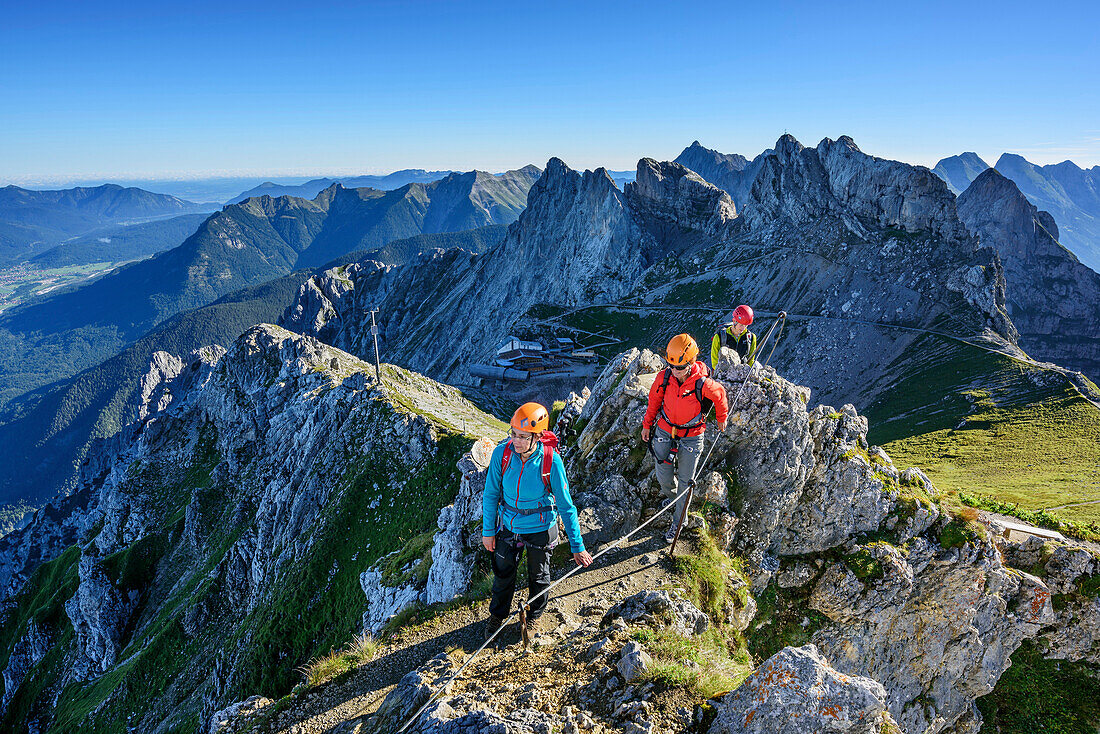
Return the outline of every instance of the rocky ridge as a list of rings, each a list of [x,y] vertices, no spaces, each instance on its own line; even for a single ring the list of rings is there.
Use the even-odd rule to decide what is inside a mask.
[[[729,352],[717,375],[733,399],[730,432],[717,442],[702,492],[713,503],[700,514],[698,531],[744,562],[745,577],[730,574],[731,594],[724,610],[707,614],[677,595],[655,590],[638,592],[564,621],[540,640],[551,651],[524,665],[524,657],[494,652],[416,719],[411,731],[460,732],[495,727],[514,732],[548,732],[557,720],[569,731],[680,732],[704,722],[701,731],[827,731],[974,732],[982,722],[974,700],[990,692],[1024,639],[1031,639],[1051,656],[1094,663],[1100,646],[1100,598],[1094,594],[1100,559],[1074,544],[1010,543],[997,539],[998,527],[977,522],[964,510],[949,507],[919,469],[898,470],[883,450],[866,443],[867,422],[852,406],[807,408],[808,392],[767,368],[741,366]],[[569,473],[578,499],[621,486],[617,509],[593,505],[584,530],[595,544],[606,525],[625,531],[660,502],[633,430],[660,360],[650,352],[632,350],[612,362],[585,399],[575,396],[584,430],[567,448]],[[691,639],[715,625],[744,630],[756,671],[736,688],[693,713],[670,706],[647,672],[654,666],[654,634]],[[435,657],[403,678],[374,712],[348,721],[339,732],[389,732],[406,720],[463,660],[457,653]],[[792,624],[807,647],[776,647],[774,641],[797,633],[772,628]],[[529,676],[531,683],[519,688],[492,682]],[[555,689],[553,682],[563,675],[576,683]],[[631,498],[638,497],[639,519],[632,517]]]
[[[750,165],[753,178],[742,205],[679,164],[642,159],[636,179],[620,194],[604,172],[573,172],[553,159],[529,194],[528,206],[501,244],[480,256],[425,254],[418,263],[391,269],[366,260],[319,276],[307,283],[282,322],[366,357],[370,351],[369,308],[377,304],[384,349],[395,360],[436,378],[468,385],[467,363],[491,360],[495,346],[508,334],[573,329],[568,313],[603,314],[615,325],[636,316],[643,344],[655,347],[685,326],[707,334],[733,301],[751,302],[763,312],[784,310],[793,315],[776,363],[826,399],[870,401],[896,377],[891,368],[911,357],[924,328],[967,339],[980,336],[1001,349],[1014,350],[1015,330],[1004,309],[1004,276],[993,249],[981,247],[958,218],[953,195],[929,170],[867,156],[846,136],[808,149],[787,135]],[[557,273],[551,288],[542,273]]]
[[[156,359],[149,380],[165,389],[146,392],[147,401],[136,413],[147,416],[115,439],[101,443],[85,467],[81,490],[53,509],[68,516],[49,518],[40,512],[31,526],[7,538],[8,584],[14,591],[3,622],[14,643],[6,668],[7,724],[75,726],[72,694],[110,674],[126,684],[91,689],[100,697],[90,725],[126,718],[142,729],[182,725],[189,717],[206,718],[229,698],[265,679],[289,651],[303,661],[328,637],[334,643],[358,628],[360,615],[343,616],[343,604],[363,606],[359,575],[374,562],[435,523],[439,507],[452,500],[459,484],[455,464],[465,446],[461,432],[502,433],[500,424],[463,399],[456,390],[386,365],[384,385],[375,383],[373,367],[315,340],[267,324],[250,329],[228,350],[202,349],[173,377],[180,360]],[[33,555],[51,562],[27,572]],[[26,603],[44,598],[53,600],[45,610]],[[21,684],[30,675],[38,681],[33,689]],[[414,499],[412,510],[393,512]]]

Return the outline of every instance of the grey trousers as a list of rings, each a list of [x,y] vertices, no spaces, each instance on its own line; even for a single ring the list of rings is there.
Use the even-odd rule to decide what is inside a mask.
[[[656,458],[656,474],[665,497],[674,497],[689,484],[701,456],[704,442],[704,433],[694,437],[679,438],[678,452],[672,464],[666,463],[671,447],[672,436],[662,429],[655,426],[652,441],[652,448]],[[686,494],[677,501],[672,520],[673,526],[679,523],[688,499]]]

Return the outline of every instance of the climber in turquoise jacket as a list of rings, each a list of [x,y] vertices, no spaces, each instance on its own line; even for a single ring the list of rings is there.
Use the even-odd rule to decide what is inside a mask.
[[[491,636],[509,615],[515,588],[515,576],[520,556],[526,549],[528,570],[530,603],[527,624],[530,631],[547,606],[547,594],[535,599],[550,583],[550,554],[558,538],[558,515],[562,518],[574,560],[579,566],[588,566],[593,559],[585,549],[578,520],[578,513],[570,495],[563,461],[554,449],[542,443],[541,436],[548,427],[549,417],[545,408],[537,403],[527,403],[519,408],[513,418],[510,438],[496,447],[490,459],[483,496],[483,545],[493,556],[494,585],[486,636]]]

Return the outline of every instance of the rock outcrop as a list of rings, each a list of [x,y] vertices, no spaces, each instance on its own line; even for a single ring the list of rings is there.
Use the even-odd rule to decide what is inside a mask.
[[[268,324],[251,328],[229,350],[207,349],[183,362],[183,370],[150,396],[145,419],[102,445],[66,517],[51,519],[40,511],[10,565],[61,542],[80,543],[83,552],[35,583],[60,583],[71,574],[80,579],[74,595],[63,597],[63,625],[72,624],[73,634],[49,636],[50,654],[70,664],[45,671],[37,705],[45,719],[68,684],[112,673],[116,685],[95,687],[99,699],[88,723],[114,721],[122,709],[134,727],[153,730],[161,720],[160,696],[174,696],[172,706],[206,719],[242,694],[255,670],[278,670],[285,663],[282,645],[272,648],[260,634],[304,634],[312,646],[329,635],[342,645],[345,636],[330,623],[346,603],[362,610],[360,575],[414,534],[437,527],[439,510],[458,496],[461,476],[457,463],[470,444],[461,432],[500,436],[504,426],[465,400],[457,390],[386,364],[383,384],[376,383],[373,366],[313,339]],[[16,692],[22,660],[36,657],[40,650],[12,659],[9,674]],[[35,589],[46,598],[67,593],[63,586]],[[169,681],[188,681],[187,690],[170,688]],[[304,664],[313,652],[295,652]],[[20,573],[12,572],[9,583],[19,583]],[[40,636],[23,643],[33,650]],[[127,696],[140,694],[139,708]],[[167,403],[154,395],[173,395]]]
[[[135,601],[115,587],[107,575],[102,563],[94,556],[82,555],[79,564],[80,583],[76,595],[65,604],[65,611],[75,632],[79,660],[74,667],[78,679],[97,676],[107,671],[116,663],[122,643],[123,632],[133,610]]]
[[[799,648],[787,648],[764,662],[739,688],[716,701],[717,715],[707,734],[733,734],[738,731],[765,734],[799,734],[806,732],[861,734],[880,734],[888,717],[885,713],[886,692],[882,685],[869,678],[846,676],[833,669],[812,644]]]
[[[1082,262],[1095,271],[1100,271],[1100,166],[1083,169],[1068,160],[1057,164],[1037,165],[1016,154],[1005,153],[997,160],[995,167],[997,171],[1014,182],[1033,205],[1052,214],[1061,228],[1062,244],[1069,248]]]
[[[723,229],[737,217],[735,205],[729,195],[694,172],[677,163],[671,162],[660,163],[652,159],[644,158],[638,163],[636,180],[626,186],[626,197],[632,208],[656,230],[687,228],[710,235],[721,235]]]
[[[684,149],[674,162],[692,170],[700,175],[705,180],[727,192],[738,209],[745,204],[754,177],[759,165],[760,157],[751,161],[739,154],[722,154],[717,151],[703,147],[698,141],[694,141],[691,145]]]
[[[49,630],[32,619],[28,622],[25,632],[14,644],[8,657],[8,661],[2,675],[4,688],[3,697],[0,701],[0,713],[4,712],[29,672],[44,658],[55,642]]]
[[[945,731],[959,721],[981,722],[974,700],[990,692],[1024,639],[1032,638],[1072,660],[1093,660],[1100,621],[1097,596],[1079,593],[1083,579],[1093,579],[1095,560],[1088,551],[1065,549],[1046,554],[1041,578],[1007,565],[984,527],[943,512],[934,486],[919,469],[898,470],[884,451],[867,443],[867,421],[852,406],[807,408],[809,393],[766,367],[725,364],[715,374],[731,399],[730,429],[717,441],[709,467],[734,476],[738,493],[729,510],[736,518],[729,547],[747,561],[755,595],[774,585],[795,592],[807,607],[824,615],[812,640],[834,669],[847,676],[864,676],[886,687],[882,701],[903,732]],[[654,354],[631,352],[614,359],[596,383],[584,412],[591,416],[569,464],[576,475],[602,477],[633,473],[644,486],[650,477],[632,467],[640,401],[660,362]],[[1005,559],[1030,569],[1040,561],[1040,551],[1006,546]],[[604,460],[594,467],[582,449],[597,446]],[[1061,594],[1061,612],[1052,607],[1051,596]]]

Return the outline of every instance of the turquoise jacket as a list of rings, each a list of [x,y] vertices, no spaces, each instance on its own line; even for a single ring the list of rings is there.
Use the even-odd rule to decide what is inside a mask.
[[[526,534],[546,531],[556,522],[560,512],[572,552],[579,553],[585,550],[578,520],[577,509],[571,500],[563,460],[554,452],[551,468],[551,486],[557,507],[555,512],[541,477],[543,453],[549,449],[540,442],[526,462],[514,448],[507,470],[501,475],[506,440],[494,449],[489,465],[483,497],[483,537],[496,536],[499,515],[503,528],[516,533]],[[500,504],[502,500],[513,507],[522,508],[546,507],[546,511],[528,515],[517,514]]]

